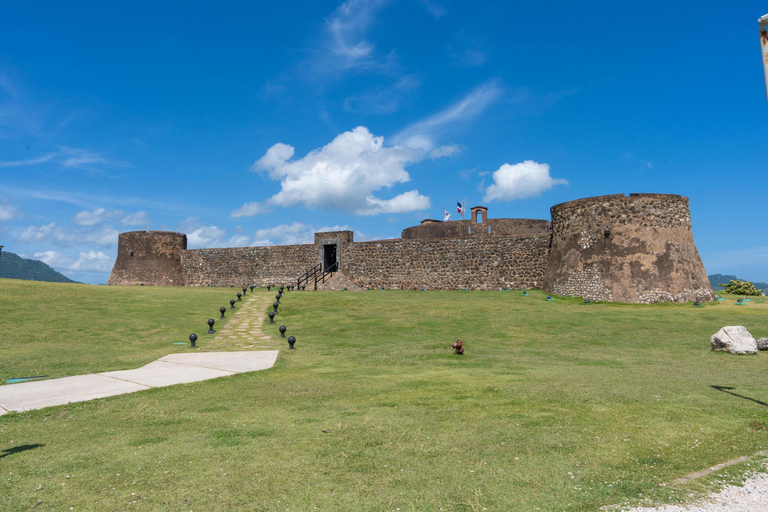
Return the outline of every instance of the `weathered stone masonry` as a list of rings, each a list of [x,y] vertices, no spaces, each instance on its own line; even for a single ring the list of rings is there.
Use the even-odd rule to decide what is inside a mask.
[[[488,219],[486,207],[473,207],[469,220],[443,222],[429,219],[402,231],[402,239],[354,243],[351,231],[316,233],[314,244],[282,246],[186,250],[185,234],[160,232],[121,233],[117,258],[109,283],[202,286],[229,286],[291,284],[310,267],[336,265],[344,275],[339,277],[339,286],[415,290],[423,288],[429,290],[496,290],[540,287],[549,292],[601,300],[641,302],[712,300],[714,296],[693,240],[687,197],[662,194],[634,194],[585,198],[551,207],[552,223],[536,219]],[[339,288],[331,283],[325,289]]]
[[[630,194],[593,197],[560,204],[552,207],[552,242],[549,267],[544,278],[544,290],[561,295],[574,295],[592,299],[638,303],[679,302],[694,300],[713,300],[714,296],[693,239],[688,199],[680,195],[657,194]]]
[[[298,275],[317,263],[316,248],[314,244],[302,244],[302,245],[189,250],[182,253],[181,264],[187,286],[242,286],[254,284],[260,286],[294,283]]]
[[[539,235],[508,238],[489,238],[400,240],[354,243],[345,249],[345,263],[343,267],[344,274],[363,288],[380,288],[410,290],[426,289],[431,290],[455,290],[461,288],[476,290],[492,290],[541,287],[543,274],[547,267],[549,247],[549,235]]]

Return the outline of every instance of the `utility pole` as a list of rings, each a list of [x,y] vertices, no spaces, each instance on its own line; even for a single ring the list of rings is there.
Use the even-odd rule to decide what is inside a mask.
[[[768,29],[766,28],[768,25],[768,14],[767,14],[758,19],[761,50],[761,54],[766,88],[767,101],[768,99]]]

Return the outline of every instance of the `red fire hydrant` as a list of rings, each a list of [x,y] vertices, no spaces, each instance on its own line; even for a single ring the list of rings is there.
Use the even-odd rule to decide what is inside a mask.
[[[456,342],[452,344],[452,348],[454,349],[454,354],[459,355],[463,355],[464,351],[462,344],[462,341],[458,338]]]

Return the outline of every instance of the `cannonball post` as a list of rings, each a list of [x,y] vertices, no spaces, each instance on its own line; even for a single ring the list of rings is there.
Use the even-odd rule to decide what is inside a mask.
[[[215,320],[213,319],[209,319],[207,323],[208,323],[209,327],[208,334],[214,334],[213,326],[215,322]]]
[[[270,311],[268,314],[268,316],[270,320],[270,324],[275,324],[274,319],[274,318],[276,314],[274,311]]]
[[[231,306],[230,309],[230,310],[235,309],[235,301],[236,300],[232,299],[229,301]]]
[[[287,329],[286,326],[282,325],[279,328],[280,333],[282,338],[285,338],[285,333]]]
[[[289,336],[287,340],[289,345],[289,349],[293,350],[294,349],[295,349],[294,345],[296,341],[295,337],[293,336]]]
[[[218,320],[223,320],[225,319],[225,315],[226,309],[225,307],[221,307],[219,310],[221,314],[220,319]]]
[[[190,347],[192,348],[196,348],[196,341],[198,338],[196,334],[195,333],[191,333],[189,337],[190,343]]]

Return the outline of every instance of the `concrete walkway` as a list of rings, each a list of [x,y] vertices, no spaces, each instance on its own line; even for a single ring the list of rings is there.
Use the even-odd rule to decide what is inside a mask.
[[[13,411],[20,412],[134,392],[152,388],[199,381],[271,368],[275,363],[279,350],[263,350],[259,351],[177,353],[168,355],[137,369],[107,372],[0,386],[0,415]],[[209,338],[204,334],[199,336],[198,343],[199,349],[246,348],[257,347],[260,341],[272,340],[261,332],[261,322],[269,303],[269,296],[260,295],[235,304],[237,309],[233,311],[228,309],[227,315],[232,315],[226,327],[215,337]]]

